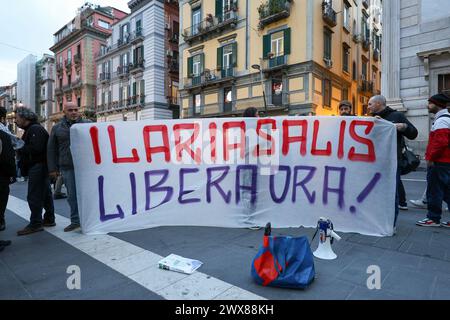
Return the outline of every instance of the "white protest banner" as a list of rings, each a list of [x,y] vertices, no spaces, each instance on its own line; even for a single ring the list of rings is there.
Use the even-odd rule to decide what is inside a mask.
[[[320,216],[332,219],[336,231],[379,236],[392,235],[394,217],[396,166],[396,130],[392,123],[372,118],[344,117],[277,117],[273,118],[255,118],[163,120],[85,124],[76,125],[71,127],[71,149],[74,161],[79,211],[83,233],[98,234],[129,231],[160,226],[203,226],[236,228],[241,227],[264,226],[271,221],[273,228],[296,227],[315,227]]]

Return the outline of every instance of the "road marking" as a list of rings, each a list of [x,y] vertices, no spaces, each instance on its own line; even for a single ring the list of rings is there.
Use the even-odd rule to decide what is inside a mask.
[[[56,227],[44,229],[49,233],[127,277],[142,286],[168,300],[211,300],[215,299],[222,300],[266,300],[265,298],[203,273],[199,272],[189,275],[158,269],[158,263],[163,257],[127,242],[108,235],[100,235],[90,236],[77,232],[65,233],[62,228],[70,223],[70,219],[56,214]],[[29,221],[30,212],[27,202],[10,195],[7,209]]]
[[[427,180],[419,179],[402,179],[404,178],[400,179],[403,181],[418,182],[427,182]]]

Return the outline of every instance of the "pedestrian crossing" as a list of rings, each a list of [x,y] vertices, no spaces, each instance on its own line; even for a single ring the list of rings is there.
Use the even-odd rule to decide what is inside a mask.
[[[70,223],[69,219],[56,214],[56,228],[45,228],[47,232],[100,262],[167,300],[266,300],[265,298],[221,280],[200,272],[189,275],[158,269],[158,262],[164,257],[127,242],[108,235],[85,235],[80,232],[64,233],[63,228]],[[16,197],[10,195],[7,209],[26,220],[29,220],[30,212],[27,202]]]

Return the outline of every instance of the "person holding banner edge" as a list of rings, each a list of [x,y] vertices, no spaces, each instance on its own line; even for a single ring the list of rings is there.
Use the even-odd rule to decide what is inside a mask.
[[[428,106],[429,112],[435,114],[435,120],[432,127],[426,152],[425,157],[427,161],[427,189],[426,193],[428,213],[426,218],[417,222],[417,226],[432,227],[450,227],[450,221],[440,223],[442,215],[442,202],[444,201],[450,206],[450,114],[447,109],[447,104],[450,103],[450,97],[443,94],[439,94],[431,97],[428,101]]]
[[[418,131],[411,122],[409,122],[404,114],[394,110],[387,106],[386,99],[383,95],[378,95],[372,97],[369,101],[368,107],[369,113],[373,116],[392,122],[396,126],[397,132],[397,163],[399,163],[402,156],[402,150],[403,142],[405,137],[411,140],[417,139]],[[399,196],[400,174],[400,169],[397,164],[396,183],[395,212],[394,225],[394,236],[396,232],[397,219],[399,211]]]
[[[55,180],[62,174],[67,190],[67,200],[69,204],[71,212],[71,224],[64,229],[64,232],[69,232],[74,231],[80,228],[80,221],[77,200],[75,175],[73,161],[70,149],[70,129],[72,125],[80,123],[90,123],[91,121],[82,119],[80,114],[78,104],[68,102],[64,108],[64,116],[52,129],[48,143],[47,153],[48,163],[48,169],[50,177]]]

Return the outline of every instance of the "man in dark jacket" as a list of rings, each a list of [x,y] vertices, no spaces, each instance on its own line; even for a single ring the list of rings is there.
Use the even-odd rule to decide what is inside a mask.
[[[64,229],[65,232],[70,232],[80,228],[80,220],[78,210],[74,167],[70,147],[70,129],[72,125],[83,123],[89,123],[90,121],[82,119],[79,112],[79,107],[73,103],[67,103],[64,108],[64,116],[59,123],[55,125],[52,129],[48,143],[47,155],[48,161],[48,170],[51,178],[56,179],[61,173],[67,189],[67,198],[71,211],[71,224]]]
[[[29,109],[20,107],[16,111],[16,123],[20,128],[25,130],[22,139],[25,143],[24,147],[19,150],[20,160],[20,168],[24,175],[28,175],[28,187],[27,200],[31,211],[30,224],[22,230],[17,233],[20,236],[42,231],[44,227],[51,227],[56,225],[55,222],[54,208],[47,167],[47,150],[48,134],[44,128],[37,122],[37,115]],[[44,219],[42,219],[42,213],[43,207],[45,210]]]
[[[11,139],[7,133],[0,130],[0,231],[5,230],[5,213],[9,196],[10,190],[9,186],[16,173],[15,159],[15,155]]]
[[[369,100],[368,109],[370,113],[374,116],[384,119],[391,122],[396,126],[397,132],[397,167],[396,190],[395,218],[394,223],[394,227],[396,226],[397,218],[399,210],[399,187],[401,182],[400,177],[400,169],[398,166],[402,157],[402,150],[404,143],[404,137],[413,140],[418,136],[418,132],[416,128],[409,122],[404,114],[400,112],[396,111],[392,109],[386,105],[386,100],[384,96],[379,95],[373,97]],[[396,231],[394,228],[394,234]]]

